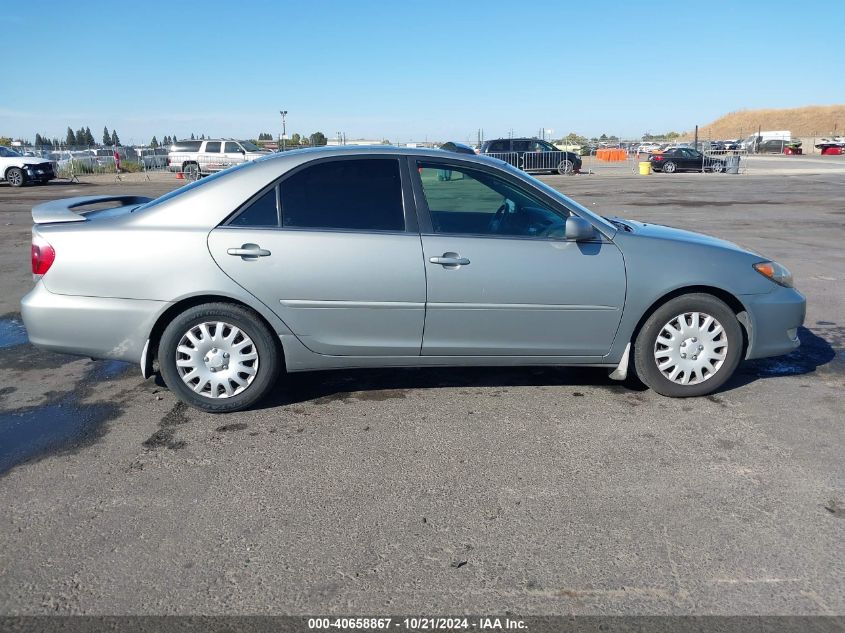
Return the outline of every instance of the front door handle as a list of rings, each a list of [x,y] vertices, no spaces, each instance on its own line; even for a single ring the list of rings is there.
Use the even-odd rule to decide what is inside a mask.
[[[233,256],[239,256],[244,260],[253,260],[258,257],[263,257],[270,256],[271,252],[268,250],[260,248],[258,244],[247,243],[238,248],[231,248],[227,249],[227,254]]]
[[[445,267],[455,267],[470,264],[470,260],[465,257],[461,257],[458,253],[448,252],[438,257],[430,257],[429,260],[432,263],[441,265]]]

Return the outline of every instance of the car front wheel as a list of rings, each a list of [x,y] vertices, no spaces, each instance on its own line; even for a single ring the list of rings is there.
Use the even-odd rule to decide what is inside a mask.
[[[162,376],[170,389],[181,399],[191,406],[210,412],[233,412],[248,408],[267,395],[276,382],[281,366],[281,355],[274,335],[253,311],[241,306],[223,303],[211,303],[192,307],[179,315],[167,325],[161,337],[158,356]]]
[[[14,187],[21,187],[25,182],[25,176],[23,172],[20,168],[14,167],[8,170],[6,174],[5,178],[10,185]]]
[[[743,339],[741,327],[732,309],[721,300],[709,294],[695,293],[674,298],[657,309],[644,324],[635,341],[634,359],[637,375],[646,385],[658,393],[671,397],[686,397],[706,395],[718,389],[731,377],[740,361],[743,349]]]

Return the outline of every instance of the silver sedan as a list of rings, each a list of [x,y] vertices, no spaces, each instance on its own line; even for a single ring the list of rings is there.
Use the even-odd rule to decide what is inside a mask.
[[[796,348],[806,304],[785,267],[722,240],[670,228],[597,215],[535,179],[495,159],[439,151],[380,147],[304,150],[274,155],[226,170],[153,200],[128,196],[84,197],[45,203],[33,209],[32,264],[36,287],[22,300],[22,314],[32,344],[51,351],[138,362],[146,378],[158,369],[171,390],[186,402],[206,411],[236,411],[253,405],[276,385],[280,373],[338,368],[479,365],[575,365],[607,368],[614,380],[636,377],[659,393],[677,397],[704,395],[721,387],[742,360],[785,354]]]

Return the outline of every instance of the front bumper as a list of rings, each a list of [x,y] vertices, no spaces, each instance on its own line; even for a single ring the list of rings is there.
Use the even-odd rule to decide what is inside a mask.
[[[55,294],[48,291],[42,282],[38,281],[35,287],[21,300],[21,315],[31,343],[38,348],[61,353],[139,363],[146,341],[158,316],[168,306],[166,302],[143,300],[74,296]]]
[[[23,168],[28,180],[45,181],[55,179],[56,177],[53,167],[51,163],[43,163],[45,164],[31,165],[27,165]]]
[[[756,359],[786,354],[799,347],[798,328],[803,325],[806,311],[806,298],[795,289],[778,286],[774,291],[764,294],[744,295],[740,297],[747,310],[749,325],[749,344],[745,359]]]

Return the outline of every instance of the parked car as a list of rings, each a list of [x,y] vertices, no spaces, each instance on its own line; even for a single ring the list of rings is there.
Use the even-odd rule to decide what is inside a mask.
[[[577,153],[559,150],[553,145],[543,140],[530,138],[514,138],[512,139],[494,139],[485,141],[482,145],[481,154],[491,155],[527,172],[543,172],[565,174],[572,174],[580,171],[582,164],[582,159]]]
[[[770,139],[758,143],[755,150],[759,154],[802,154],[801,143],[795,141],[779,139]]]
[[[831,142],[822,142],[814,146],[821,151],[819,152],[823,155],[840,155],[845,153],[845,143]]]
[[[210,139],[198,141],[178,141],[172,145],[168,154],[168,167],[170,171],[183,172],[188,179],[193,180],[201,176],[217,172],[237,164],[257,159],[270,154],[269,150],[263,150],[249,141],[230,139]]]
[[[653,170],[658,172],[671,173],[682,171],[711,171],[716,173],[723,172],[726,167],[726,159],[708,156],[696,150],[688,148],[675,148],[651,155],[650,162]]]
[[[598,216],[573,200],[499,160],[435,150],[341,147],[291,151],[239,165],[153,199],[126,195],[73,198],[46,202],[33,208],[32,267],[36,286],[23,298],[21,312],[30,340],[38,349],[139,363],[145,378],[158,369],[169,388],[184,402],[210,412],[236,411],[253,405],[274,387],[279,373],[357,367],[508,365],[587,365],[607,368],[613,379],[625,379],[630,370],[655,391],[670,397],[700,396],[720,388],[742,360],[785,354],[797,347],[806,304],[785,267],[720,239],[652,224]],[[436,176],[443,169],[462,177],[443,181]]]
[[[37,157],[25,157],[18,152],[6,146],[0,146],[0,181],[4,181],[15,187],[20,187],[28,183],[45,184],[56,177],[53,163],[48,159]]]
[[[467,145],[461,143],[455,142],[446,142],[441,145],[439,149],[446,151],[448,151],[466,154],[476,154],[476,151],[471,147]]]
[[[168,159],[169,149],[162,147],[156,148],[140,148],[135,150],[138,155],[138,160],[143,162],[144,169],[151,170],[163,169],[168,167]]]

